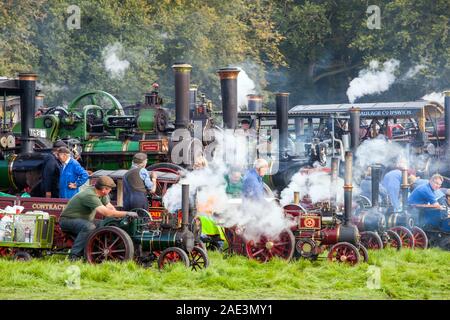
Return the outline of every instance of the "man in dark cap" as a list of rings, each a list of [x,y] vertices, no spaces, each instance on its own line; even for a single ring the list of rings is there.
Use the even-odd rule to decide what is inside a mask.
[[[53,144],[52,152],[46,157],[44,166],[42,172],[42,178],[41,182],[42,196],[45,196],[47,198],[59,198],[59,183],[60,175],[61,163],[58,158],[57,150],[61,147],[68,147],[63,141],[59,140]]]
[[[111,203],[108,195],[112,189],[116,187],[114,180],[107,176],[100,176],[96,182],[94,187],[89,187],[75,195],[69,202],[61,214],[59,223],[63,232],[68,232],[77,236],[71,250],[69,258],[72,262],[82,257],[88,236],[96,227],[95,215],[98,213],[106,217],[115,217],[120,218],[126,216],[137,217],[136,212],[117,211]]]
[[[131,169],[126,173],[123,180],[124,184],[124,189],[123,206],[125,210],[129,210],[137,208],[148,209],[148,203],[147,194],[156,192],[156,173],[152,173],[151,177],[146,169],[147,161],[147,155],[144,153],[136,153],[133,157]]]

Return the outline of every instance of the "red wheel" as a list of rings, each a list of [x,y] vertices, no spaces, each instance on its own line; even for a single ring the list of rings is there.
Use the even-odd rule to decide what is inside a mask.
[[[113,261],[124,261],[132,259],[134,255],[134,245],[132,240],[128,234],[123,230],[117,227],[111,226],[107,226],[94,230],[88,238],[85,248],[85,256],[87,261],[94,264],[103,262],[108,260]]]
[[[295,247],[295,239],[293,234],[291,230],[286,229],[275,239],[265,236],[261,236],[259,240],[255,243],[254,241],[248,241],[245,246],[246,251],[247,255],[250,259],[255,259],[261,262],[265,262],[269,261],[273,257],[279,257],[283,259],[290,260],[293,255]]]
[[[202,248],[195,246],[192,250],[188,255],[190,262],[191,270],[195,271],[206,268],[209,266],[209,261],[208,256],[205,250]]]
[[[414,237],[412,232],[405,227],[401,226],[391,227],[390,229],[399,235],[402,241],[402,247],[414,249]]]
[[[14,256],[15,252],[16,251],[12,248],[6,247],[1,247],[0,250],[0,256],[3,257],[9,257]]]
[[[364,260],[362,261],[367,263],[369,259],[368,252],[368,251],[364,245],[360,244],[359,243],[359,248],[358,246],[360,257]]]
[[[353,245],[349,243],[345,242],[339,242],[332,246],[329,252],[328,256],[328,260],[334,262],[338,262],[349,263],[350,265],[354,265],[358,263],[361,259],[358,249]]]
[[[149,166],[147,170],[151,172],[156,172],[158,176],[156,184],[157,184],[156,191],[155,193],[160,197],[164,196],[168,188],[179,181],[181,173],[185,171],[182,167],[171,163],[157,163]]]
[[[383,243],[381,238],[376,232],[370,231],[365,231],[360,233],[361,238],[360,239],[361,244],[364,245],[365,248],[373,250],[379,250],[383,248]]]
[[[414,238],[414,248],[425,249],[428,247],[428,238],[425,232],[420,228],[416,226],[415,225],[412,229],[412,231]]]
[[[397,249],[397,251],[401,249],[402,247],[402,241],[399,235],[395,232],[391,230],[387,230],[385,240],[384,247],[387,248],[393,248]]]
[[[182,263],[187,267],[189,267],[190,263],[189,258],[185,251],[184,252],[181,248],[175,247],[170,247],[162,251],[158,258],[158,265],[159,269],[163,269],[166,266],[170,264],[177,263]]]

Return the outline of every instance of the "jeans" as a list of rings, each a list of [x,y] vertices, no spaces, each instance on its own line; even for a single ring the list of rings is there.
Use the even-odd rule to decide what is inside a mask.
[[[92,231],[96,229],[97,224],[95,221],[91,222],[87,220],[83,219],[72,219],[62,218],[59,223],[63,232],[67,232],[76,235],[76,238],[73,244],[71,251],[71,255],[82,256],[84,251],[85,246],[89,235]]]

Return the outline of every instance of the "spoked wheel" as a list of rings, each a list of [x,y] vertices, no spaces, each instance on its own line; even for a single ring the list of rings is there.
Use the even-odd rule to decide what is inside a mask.
[[[0,257],[9,257],[14,256],[15,252],[15,249],[7,247],[0,247]]]
[[[413,249],[414,247],[414,237],[412,232],[405,227],[401,226],[396,226],[389,229],[397,233],[400,237],[402,241],[402,246],[406,248],[410,248]]]
[[[32,257],[28,252],[24,251],[17,251],[14,256],[14,260],[19,261],[29,261],[33,258]]]
[[[159,269],[163,269],[166,265],[177,263],[181,263],[188,267],[190,266],[190,261],[188,256],[186,252],[180,248],[176,247],[170,247],[162,251],[158,258],[158,265]]]
[[[422,249],[426,249],[428,246],[428,238],[425,232],[420,228],[416,226],[415,225],[412,229],[412,233],[414,237],[414,248]]]
[[[133,259],[134,253],[134,245],[132,240],[128,234],[123,230],[117,227],[111,226],[107,226],[94,230],[88,238],[85,249],[85,256],[87,261],[94,264],[101,263],[105,261],[124,261]]]
[[[384,247],[387,248],[394,248],[398,250],[401,250],[402,246],[402,241],[399,235],[395,232],[391,230],[387,230],[387,233],[386,242],[384,243]]]
[[[196,271],[198,270],[207,268],[209,265],[209,261],[208,256],[205,250],[204,249],[197,246],[196,245],[188,255],[190,262],[191,270]]]
[[[376,232],[370,231],[365,231],[360,233],[361,239],[360,237],[360,241],[365,248],[373,250],[379,250],[383,248],[383,243],[381,238]]]
[[[182,167],[171,163],[159,163],[151,165],[146,169],[149,171],[158,173],[158,177],[156,183],[157,184],[155,193],[160,197],[164,196],[168,188],[179,181],[182,172],[185,171]],[[167,176],[163,174],[168,173]]]
[[[279,257],[286,260],[290,260],[293,256],[295,244],[295,239],[293,234],[291,230],[286,229],[281,233],[277,239],[273,239],[269,237],[265,236],[261,236],[257,242],[252,241],[248,241],[245,246],[246,251],[247,255],[250,259],[255,259],[263,263],[269,261],[273,257]]]
[[[357,264],[361,259],[358,248],[350,243],[344,242],[339,242],[332,246],[329,252],[328,256],[328,260],[334,262],[349,263],[347,264],[353,265]]]
[[[358,246],[360,257],[364,260],[362,261],[367,263],[369,259],[368,252],[367,248],[362,244],[359,244],[359,248]]]

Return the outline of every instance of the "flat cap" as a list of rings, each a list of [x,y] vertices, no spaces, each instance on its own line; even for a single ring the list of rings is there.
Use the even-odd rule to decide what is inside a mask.
[[[139,164],[145,162],[143,161],[147,160],[147,155],[144,153],[136,153],[133,157],[133,163]]]
[[[115,188],[116,186],[113,179],[108,176],[100,176],[97,180],[95,184],[95,186],[98,190],[99,189],[103,187]]]
[[[66,143],[65,143],[61,140],[57,140],[59,141],[55,141],[53,145],[53,148],[67,147]]]

